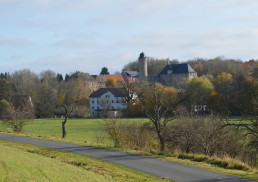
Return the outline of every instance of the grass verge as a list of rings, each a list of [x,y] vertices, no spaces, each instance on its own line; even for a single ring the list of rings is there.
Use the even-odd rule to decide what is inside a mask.
[[[0,140],[0,181],[10,182],[13,181],[105,181],[164,181],[164,180],[133,170],[121,166],[75,154],[55,150],[24,144]]]

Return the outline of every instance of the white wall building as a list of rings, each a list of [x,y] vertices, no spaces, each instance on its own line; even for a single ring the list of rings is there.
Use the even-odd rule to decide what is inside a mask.
[[[92,117],[103,117],[109,115],[115,116],[120,112],[124,111],[128,108],[127,107],[125,100],[125,95],[122,89],[118,88],[100,88],[100,89],[94,92],[90,95],[90,113]]]

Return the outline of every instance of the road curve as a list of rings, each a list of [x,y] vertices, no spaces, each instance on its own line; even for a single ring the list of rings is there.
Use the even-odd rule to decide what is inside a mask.
[[[160,177],[164,177],[170,180],[173,180],[177,182],[252,182],[252,180],[245,179],[206,170],[174,162],[167,161],[146,157],[139,155],[132,154],[121,152],[100,148],[85,146],[54,141],[45,140],[11,135],[4,134],[0,134],[0,140],[5,140],[17,142],[24,143],[47,148],[78,154],[97,159],[113,163],[127,167],[136,170],[155,176]]]

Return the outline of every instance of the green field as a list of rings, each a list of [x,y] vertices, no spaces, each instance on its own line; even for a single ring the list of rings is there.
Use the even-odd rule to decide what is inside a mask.
[[[66,126],[67,135],[65,141],[70,142],[79,143],[87,145],[96,145],[108,147],[112,147],[113,143],[108,137],[106,133],[104,132],[103,121],[102,119],[68,119]],[[54,139],[61,139],[61,126],[62,118],[54,118],[52,119],[36,119],[32,121],[27,125],[25,125],[21,134],[29,135],[34,137],[38,137]],[[121,119],[121,121],[126,122],[147,122],[147,119]],[[6,126],[0,123],[0,130],[5,132],[9,130]]]

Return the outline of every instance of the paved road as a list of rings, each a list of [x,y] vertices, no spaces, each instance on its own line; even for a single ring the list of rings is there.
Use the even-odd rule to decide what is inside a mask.
[[[30,144],[42,147],[74,153],[105,161],[106,161],[120,165],[136,170],[155,176],[160,177],[165,177],[171,180],[178,182],[251,182],[251,180],[243,179],[235,177],[198,168],[178,163],[173,162],[165,161],[158,159],[150,158],[142,156],[100,148],[84,146],[73,144],[59,142],[32,138],[17,136],[12,135],[0,134],[0,140],[5,140],[23,143]]]

